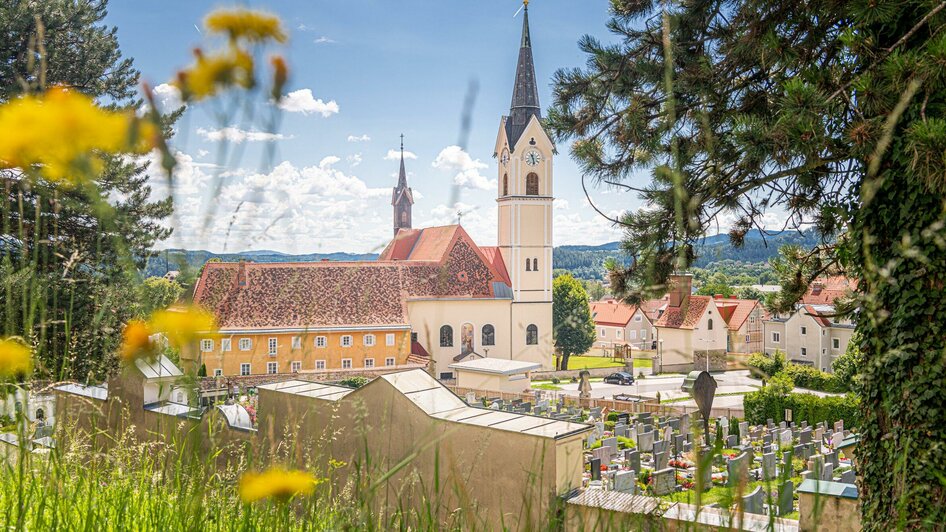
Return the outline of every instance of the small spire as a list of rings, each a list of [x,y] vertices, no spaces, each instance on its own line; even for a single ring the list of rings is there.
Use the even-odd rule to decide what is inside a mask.
[[[539,103],[536,79],[531,44],[530,28],[528,17],[528,1],[524,0],[524,13],[521,40],[509,117],[507,124],[507,137],[511,146],[515,146],[516,142],[533,115],[541,119],[541,109]]]
[[[398,188],[407,188],[407,179],[404,158],[404,136],[403,132],[400,136],[401,144],[400,148],[401,152],[399,174],[398,184]]]
[[[404,133],[400,134],[401,145],[400,146],[402,159],[403,159],[404,143]]]

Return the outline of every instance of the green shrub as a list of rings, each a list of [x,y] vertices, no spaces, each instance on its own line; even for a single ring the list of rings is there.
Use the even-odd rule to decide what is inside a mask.
[[[613,421],[608,420],[604,422],[604,429],[608,431],[613,431],[616,423]]]
[[[785,394],[773,393],[768,388],[744,395],[744,404],[746,419],[750,424],[763,424],[770,418],[777,422],[784,420],[785,409],[792,409],[792,420],[796,422],[805,421],[812,425],[822,421],[831,424],[843,418],[846,427],[858,427],[861,421],[858,398],[854,395],[821,397],[805,393],[791,393]]]
[[[615,438],[618,440],[619,448],[632,449],[636,447],[636,442],[630,438],[619,436]]]
[[[607,421],[613,422],[617,421],[619,417],[619,413],[615,411],[612,411],[608,413],[607,417]]]
[[[796,386],[808,389],[831,393],[843,393],[849,391],[847,383],[838,378],[834,375],[821,371],[814,367],[792,363],[787,363],[780,372],[790,376]]]
[[[341,385],[353,388],[359,388],[363,386],[370,381],[366,377],[358,376],[354,376],[338,381]]]
[[[751,376],[757,378],[768,379],[780,372],[785,364],[785,358],[783,353],[776,351],[772,356],[762,353],[755,353],[749,356],[747,360],[747,365]]]
[[[556,378],[558,377],[554,377],[551,379],[551,383],[556,385],[560,383],[560,379]]]

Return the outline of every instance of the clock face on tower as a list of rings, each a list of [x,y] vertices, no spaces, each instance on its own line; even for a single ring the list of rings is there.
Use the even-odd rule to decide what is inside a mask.
[[[541,160],[541,155],[538,151],[534,150],[530,150],[530,151],[526,153],[524,160],[530,166],[536,166]]]
[[[504,166],[507,166],[510,159],[509,153],[507,149],[504,149],[501,156],[501,161]]]

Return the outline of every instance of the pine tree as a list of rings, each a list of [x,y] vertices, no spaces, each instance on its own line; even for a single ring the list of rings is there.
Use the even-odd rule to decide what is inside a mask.
[[[571,355],[579,355],[588,351],[593,345],[595,338],[595,327],[590,312],[588,296],[581,282],[568,274],[563,274],[553,279],[553,326],[555,347],[561,355],[560,369],[564,370],[568,368],[568,360]]]
[[[54,378],[99,376],[113,368],[121,326],[135,311],[136,268],[141,266],[155,243],[167,237],[171,231],[161,224],[172,212],[171,200],[152,201],[146,175],[147,163],[117,157],[109,159],[94,187],[68,187],[33,179],[27,180],[17,171],[0,171],[4,191],[2,260],[0,264],[5,302],[0,308],[4,334],[22,336],[35,344],[40,373]],[[139,75],[131,60],[122,57],[115,30],[101,24],[106,14],[105,0],[49,0],[41,2],[12,1],[0,5],[0,25],[4,32],[0,44],[0,103],[59,84],[89,95],[108,107],[137,109],[142,102],[135,97]],[[165,131],[168,135],[176,114],[168,117]]]
[[[946,69],[946,3],[919,0],[786,2],[778,0],[705,1],[668,3],[634,0],[613,0],[608,28],[616,38],[612,45],[584,36],[579,45],[588,55],[587,68],[558,71],[555,78],[555,101],[547,120],[560,141],[573,137],[572,153],[587,177],[637,193],[647,206],[616,220],[627,232],[622,246],[634,258],[630,266],[611,271],[612,289],[632,302],[663,292],[668,274],[688,268],[695,260],[695,243],[724,216],[735,219],[729,238],[738,245],[750,229],[760,229],[770,214],[786,217],[790,227],[814,226],[823,244],[789,256],[781,276],[785,295],[776,302],[783,306],[795,302],[817,275],[841,272],[857,279],[859,312],[854,314],[863,362],[859,375],[864,419],[858,451],[863,525],[868,529],[937,527],[946,521],[946,409],[944,349],[946,334],[946,119]],[[650,183],[641,187],[631,176],[649,171]]]

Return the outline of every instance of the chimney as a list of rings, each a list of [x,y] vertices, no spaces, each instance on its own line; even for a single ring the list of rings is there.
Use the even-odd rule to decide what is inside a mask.
[[[684,306],[688,303],[691,293],[692,279],[692,275],[686,274],[674,274],[669,277],[669,294],[669,306],[674,307],[679,307]]]
[[[248,279],[246,271],[246,261],[241,259],[238,264],[238,268],[236,277],[235,282],[236,288],[245,288],[248,284]]]

